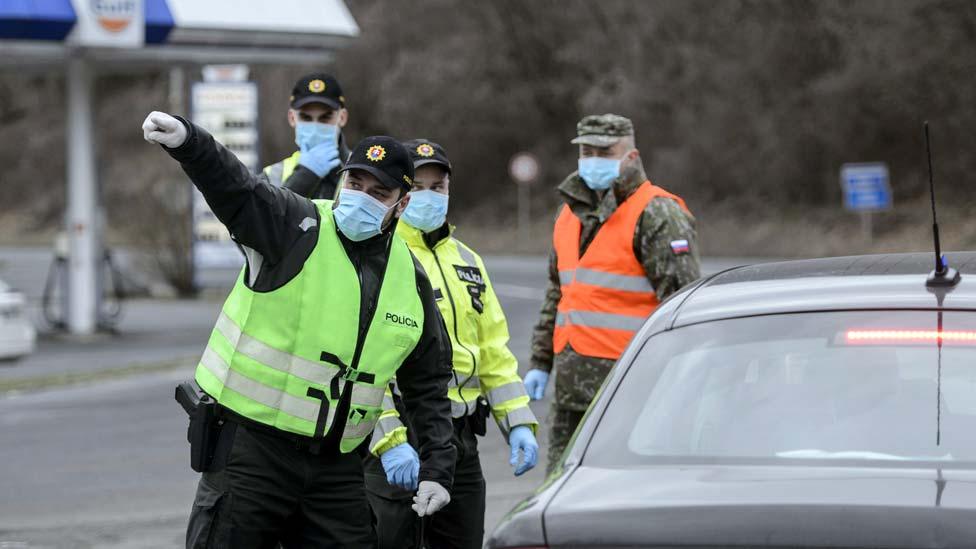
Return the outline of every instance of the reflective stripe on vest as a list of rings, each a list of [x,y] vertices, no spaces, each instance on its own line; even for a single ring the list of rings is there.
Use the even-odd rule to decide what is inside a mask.
[[[559,272],[560,285],[567,285],[573,282],[623,291],[638,292],[651,292],[655,291],[645,275],[626,275],[603,272],[590,269],[580,268],[573,270],[565,270]]]
[[[650,201],[656,198],[672,198],[687,212],[684,202],[678,197],[646,181],[627,198],[601,226],[581,257],[579,253],[582,224],[569,207],[564,206],[554,227],[553,240],[562,295],[558,305],[553,338],[554,352],[561,352],[568,345],[582,355],[617,360],[635,333],[658,305],[656,293],[633,249],[634,235],[641,216]]]
[[[501,426],[506,433],[510,432],[514,426],[528,424],[536,423],[537,421],[530,408],[526,407],[520,407],[507,414],[502,422]]]
[[[460,390],[456,387],[448,388],[448,397],[452,404],[452,418],[461,418],[474,413],[477,408],[476,404],[481,394],[480,388],[473,388],[469,385]]]
[[[481,396],[480,383],[477,377],[473,377],[459,390],[456,384],[452,381],[448,391],[448,395],[452,403],[452,417],[459,418],[475,413],[477,409],[477,401]],[[490,407],[494,408],[506,402],[520,397],[527,396],[522,381],[515,381],[495,388],[488,392],[486,396]]]
[[[372,432],[383,407],[385,391],[395,372],[418,343],[423,327],[423,307],[417,292],[414,263],[404,241],[394,236],[374,315],[366,331],[357,364],[355,353],[359,331],[359,311],[360,290],[357,274],[336,234],[330,201],[315,201],[321,219],[318,243],[299,274],[279,289],[261,293],[253,292],[243,283],[243,271],[225,304],[195,374],[199,385],[222,405],[251,420],[307,437],[322,437],[331,430],[338,401],[347,383],[352,383],[349,410],[339,447],[342,452],[352,451]]]
[[[271,408],[276,408],[289,415],[313,423],[317,421],[320,408],[320,404],[293,396],[283,391],[263,384],[259,381],[250,378],[236,370],[232,370],[225,360],[214,350],[208,346],[201,358],[200,365],[215,377],[223,380],[223,388],[231,390],[249,399]],[[330,408],[329,425],[332,422],[334,410]]]
[[[339,369],[325,362],[315,363],[270,347],[243,333],[234,321],[222,311],[218,318],[215,329],[222,334],[236,351],[264,365],[303,379],[312,383],[323,384],[328,383],[333,377],[339,373]]]
[[[635,332],[643,325],[645,318],[618,314],[586,311],[570,311],[567,313],[569,325],[618,330],[625,330]]]
[[[465,402],[457,401],[451,399],[452,413],[452,417],[456,419],[461,418],[474,413],[476,406],[476,401],[469,401]]]
[[[480,389],[480,381],[478,377],[474,375],[466,376],[455,372],[448,384],[448,388],[464,387],[466,389]]]
[[[291,175],[297,167],[300,156],[300,151],[297,151],[290,156],[272,165],[265,167],[263,171],[268,176],[269,182],[276,186],[280,187]]]
[[[459,254],[462,259],[467,266],[472,267],[477,267],[477,261],[474,255],[461,243],[455,239],[451,238],[453,239],[456,245]]]
[[[389,435],[395,430],[403,426],[403,424],[398,417],[388,416],[379,420],[376,425],[373,432],[373,444]]]
[[[654,289],[645,275],[626,275],[603,272],[584,268],[580,268],[575,271],[574,279],[577,283],[598,286],[625,291],[636,292],[653,292]]]
[[[526,395],[523,383],[520,381],[515,381],[495,388],[488,392],[487,397],[488,402],[492,407],[496,407],[500,404]]]
[[[309,382],[311,384],[325,385],[341,373],[339,369],[325,362],[315,363],[273,348],[243,333],[234,321],[222,311],[219,316],[215,328],[235,347],[237,352],[266,366]],[[351,401],[353,405],[375,406],[384,404],[385,388],[381,386],[369,386],[357,383],[352,388]],[[210,365],[226,368],[226,362],[210,348],[212,356],[208,361]],[[270,387],[256,390],[254,395],[266,398],[268,389],[277,391],[282,399],[287,399],[287,394]],[[213,374],[219,371],[208,367]],[[311,415],[310,421],[315,421],[315,415]],[[202,357],[201,363],[206,363]],[[213,357],[221,362],[216,362]]]

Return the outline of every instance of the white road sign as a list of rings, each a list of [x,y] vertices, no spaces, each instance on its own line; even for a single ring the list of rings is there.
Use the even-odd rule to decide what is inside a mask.
[[[540,169],[539,164],[534,155],[526,152],[521,152],[516,154],[511,158],[509,168],[511,177],[518,183],[525,184],[532,183],[537,179]]]

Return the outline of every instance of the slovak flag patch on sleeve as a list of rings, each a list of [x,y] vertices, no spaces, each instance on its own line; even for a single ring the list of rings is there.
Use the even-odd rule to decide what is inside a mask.
[[[690,253],[690,248],[688,240],[684,239],[679,240],[674,240],[670,242],[670,246],[672,250],[675,255],[682,255]]]

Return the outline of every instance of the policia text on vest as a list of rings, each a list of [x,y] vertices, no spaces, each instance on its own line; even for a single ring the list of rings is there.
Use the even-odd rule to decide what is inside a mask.
[[[216,403],[217,415],[224,425],[219,439],[232,438],[223,456],[217,454],[199,484],[187,532],[187,547],[272,547],[276,546],[371,547],[376,541],[363,484],[362,455],[382,408],[383,393],[394,374],[419,438],[421,497],[425,482],[450,491],[455,460],[451,404],[446,395],[451,374],[450,347],[426,276],[403,242],[389,232],[361,242],[351,242],[336,229],[331,202],[309,200],[269,184],[262,175],[255,176],[203,129],[161,113],[152,113],[143,126],[147,140],[167,146],[245,253],[247,262],[221,312],[196,371],[195,380]],[[233,437],[224,434],[230,425]]]

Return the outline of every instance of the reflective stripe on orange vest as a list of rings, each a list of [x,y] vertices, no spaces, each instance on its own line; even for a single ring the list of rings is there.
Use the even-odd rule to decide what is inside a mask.
[[[641,215],[650,201],[660,197],[673,199],[687,212],[687,207],[681,198],[645,181],[633,194],[624,201],[599,229],[583,255],[579,256],[581,223],[568,206],[564,206],[555,225],[553,239],[562,294],[558,307],[553,339],[555,353],[561,352],[568,344],[581,355],[615,360],[620,356],[634,334],[659,304],[655,291],[633,249],[634,234]]]

